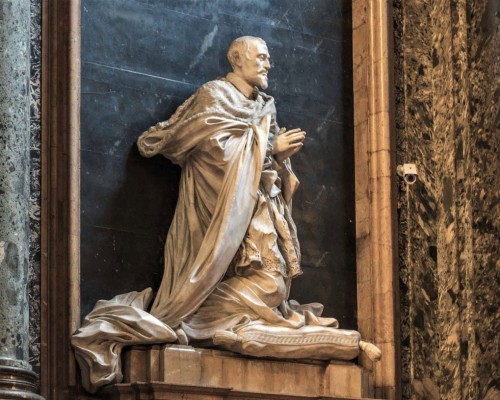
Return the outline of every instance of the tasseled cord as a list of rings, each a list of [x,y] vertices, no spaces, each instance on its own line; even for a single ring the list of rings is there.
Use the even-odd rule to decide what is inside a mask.
[[[381,351],[378,347],[371,343],[363,341],[359,341],[359,346],[362,351],[366,353],[366,354],[370,359],[371,360],[375,362],[380,360],[382,355]]]

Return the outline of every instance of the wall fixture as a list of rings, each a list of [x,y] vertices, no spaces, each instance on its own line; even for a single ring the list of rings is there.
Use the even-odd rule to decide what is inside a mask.
[[[415,164],[406,164],[405,162],[405,164],[397,166],[397,175],[404,179],[404,180],[408,185],[412,185],[417,181],[418,175],[417,169]]]

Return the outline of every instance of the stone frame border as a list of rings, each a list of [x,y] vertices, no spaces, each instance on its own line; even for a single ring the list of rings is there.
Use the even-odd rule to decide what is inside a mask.
[[[70,342],[70,335],[77,329],[80,319],[79,301],[80,267],[80,100],[80,0],[42,0],[42,155],[41,178],[42,182],[41,233],[41,343],[40,392],[45,398],[53,400],[76,398],[77,381],[76,362]]]
[[[382,360],[374,365],[367,357],[360,357],[361,366],[373,371],[375,393],[373,397],[388,399],[401,399],[400,379],[399,280],[397,250],[397,200],[396,152],[394,118],[395,114],[393,72],[393,27],[392,2],[382,0],[352,0],[353,57],[355,164],[356,240],[358,320],[358,328],[363,337],[380,347],[383,354]]]
[[[360,358],[361,365],[373,372],[375,397],[390,399],[400,399],[400,350],[397,254],[395,150],[393,83],[393,49],[392,2],[381,0],[352,0],[355,163],[356,236],[358,327],[364,338],[377,344],[383,351],[382,362],[373,365],[365,356]],[[42,247],[41,284],[41,395],[52,400],[77,398],[79,385],[74,357],[69,338],[79,325],[80,243],[80,6],[80,0],[42,0],[42,201],[41,224]]]

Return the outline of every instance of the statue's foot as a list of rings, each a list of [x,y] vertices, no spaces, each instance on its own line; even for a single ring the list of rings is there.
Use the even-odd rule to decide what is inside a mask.
[[[215,333],[213,337],[213,343],[216,345],[225,345],[230,346],[242,341],[241,337],[234,333],[229,331],[220,330]]]
[[[371,360],[375,362],[380,360],[382,355],[381,351],[378,347],[371,343],[363,341],[359,341],[359,346],[362,351],[366,353],[366,354],[370,359]]]

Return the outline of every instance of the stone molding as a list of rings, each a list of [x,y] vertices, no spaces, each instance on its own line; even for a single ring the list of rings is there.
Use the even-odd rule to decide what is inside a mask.
[[[38,389],[38,376],[33,372],[23,368],[4,366],[0,366],[0,399],[17,399],[40,400],[44,399],[36,393]]]
[[[80,193],[80,131],[79,111],[80,103],[80,0],[42,0],[42,154],[41,263],[41,378],[41,394],[52,400],[74,398],[73,391],[76,384],[76,366],[70,342],[70,336],[76,329],[79,322],[79,301]]]
[[[356,234],[357,250],[358,329],[364,339],[372,342],[380,348],[383,354],[381,362],[374,364],[363,354],[360,359],[363,366],[374,371],[375,396],[390,399],[400,399],[399,293],[397,263],[397,244],[395,143],[393,86],[393,47],[392,6],[390,2],[379,0],[352,0],[353,54],[355,162]]]
[[[122,384],[111,385],[100,392],[101,396],[126,391],[135,399],[141,393],[175,393],[179,390],[185,390],[189,393],[209,394],[221,398],[319,398],[371,398],[371,375],[361,367],[350,362],[334,361],[266,359],[243,356],[228,351],[194,348],[190,346],[174,345],[158,345],[149,347],[135,346],[125,351],[122,357],[122,364],[124,379]],[[163,398],[158,395],[150,398]],[[121,399],[128,397],[115,397]]]

